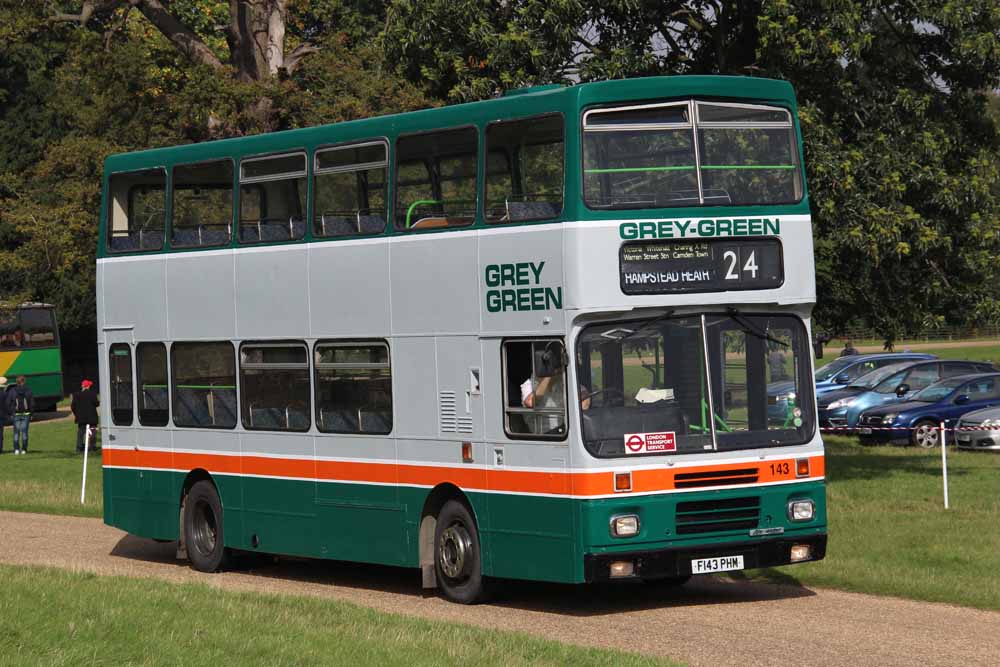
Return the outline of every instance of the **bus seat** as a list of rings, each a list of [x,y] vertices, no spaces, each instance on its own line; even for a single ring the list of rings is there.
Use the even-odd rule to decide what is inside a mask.
[[[446,227],[449,226],[449,220],[445,217],[425,217],[420,219],[411,225],[410,229],[426,229]]]
[[[114,251],[128,251],[140,249],[140,232],[132,232],[125,235],[114,235],[110,238],[109,243],[110,249]]]
[[[378,411],[368,412],[362,411],[360,414],[360,432],[385,433],[391,431],[392,418],[390,412]]]
[[[386,223],[384,217],[376,215],[359,215],[358,221],[359,225],[359,233],[364,234],[375,234],[384,231]]]
[[[237,399],[235,389],[217,389],[212,391],[216,419],[216,423],[236,423],[236,407]]]
[[[288,428],[294,430],[307,430],[309,427],[309,418],[307,414],[298,410],[293,409],[289,409],[288,414]]]
[[[201,245],[199,230],[198,228],[174,228],[172,235],[172,245],[177,246],[196,246]]]
[[[323,430],[341,432],[358,432],[357,411],[338,409],[320,409],[320,415],[321,423]]]
[[[344,236],[356,234],[356,225],[354,220],[346,216],[338,215],[327,215],[325,214],[320,216],[320,235],[325,237],[328,236]]]
[[[162,230],[140,230],[139,235],[140,242],[139,243],[140,248],[144,250],[159,249],[163,247],[165,235]]]
[[[143,387],[142,392],[143,410],[168,410],[168,392],[166,387]]]
[[[561,207],[560,203],[549,201],[507,201],[507,210],[508,220],[513,221],[529,220],[553,218],[559,215]]]
[[[223,224],[221,225],[205,225],[200,228],[200,245],[216,245],[228,243],[230,239],[229,229],[229,225]]]

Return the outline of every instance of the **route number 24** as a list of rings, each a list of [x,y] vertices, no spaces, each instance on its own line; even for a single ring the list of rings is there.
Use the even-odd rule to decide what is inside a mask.
[[[727,265],[725,280],[739,280],[740,276],[737,270],[739,259],[736,252],[732,250],[728,250],[723,253],[723,258]],[[755,251],[751,251],[747,259],[742,268],[742,273],[749,273],[752,279],[757,279],[758,267],[755,256]]]

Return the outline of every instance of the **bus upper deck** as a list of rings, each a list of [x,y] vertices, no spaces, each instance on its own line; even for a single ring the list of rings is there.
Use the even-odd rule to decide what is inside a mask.
[[[62,397],[63,387],[59,333],[53,305],[38,303],[26,303],[16,307],[7,309],[0,308],[0,376],[16,377],[23,374],[35,397],[37,409],[41,410],[52,409]]]

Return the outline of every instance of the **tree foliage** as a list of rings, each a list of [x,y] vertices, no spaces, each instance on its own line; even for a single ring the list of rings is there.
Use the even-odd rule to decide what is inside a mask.
[[[1000,4],[986,0],[802,0],[736,1],[714,0],[387,0],[0,0],[0,221],[0,300],[36,299],[57,303],[67,327],[93,327],[93,267],[101,163],[108,153],[307,125],[488,97],[517,86],[663,74],[735,74],[789,79],[798,92],[815,231],[819,323],[834,332],[851,324],[869,324],[890,337],[925,325],[1000,322],[1000,140],[997,129],[1000,118]]]

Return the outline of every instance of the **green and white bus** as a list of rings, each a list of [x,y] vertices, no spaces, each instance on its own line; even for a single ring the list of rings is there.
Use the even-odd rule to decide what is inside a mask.
[[[59,332],[54,308],[51,304],[35,303],[26,303],[12,308],[5,308],[0,304],[0,376],[6,376],[11,383],[15,377],[23,375],[35,398],[36,411],[52,411],[63,396],[63,379]]]
[[[826,546],[824,459],[812,392],[809,320],[815,297],[812,234],[794,92],[786,82],[734,77],[664,77],[524,89],[487,101],[291,131],[112,156],[105,164],[97,285],[101,381],[110,397],[102,405],[105,522],[139,536],[173,541],[199,571],[222,569],[233,552],[259,552],[420,568],[423,584],[463,603],[481,599],[490,580],[504,578],[574,583],[622,579],[682,582],[693,574],[821,560]]]

